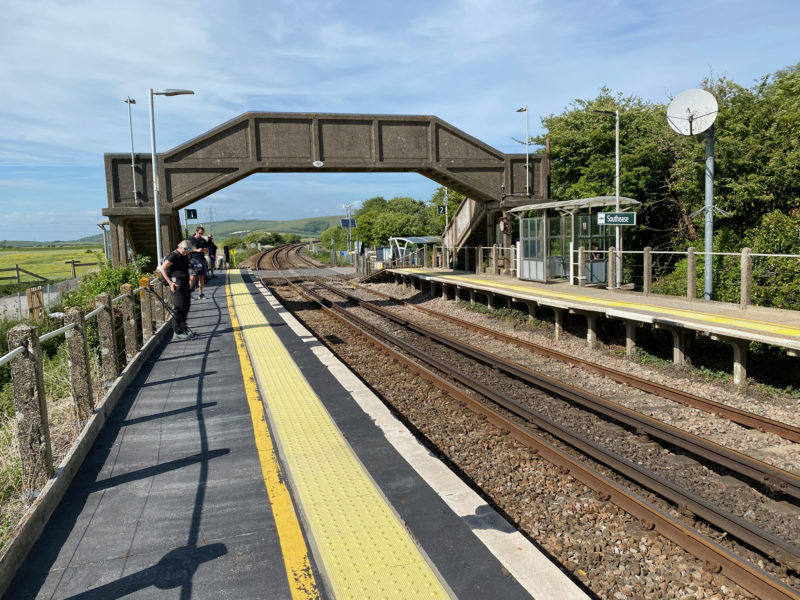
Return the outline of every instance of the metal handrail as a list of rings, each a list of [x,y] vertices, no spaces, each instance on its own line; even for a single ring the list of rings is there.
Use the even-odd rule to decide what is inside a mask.
[[[16,348],[10,351],[6,354],[0,357],[0,365],[6,364],[6,363],[10,362],[13,358],[22,353],[26,350],[25,346],[21,345]]]
[[[44,334],[38,337],[40,343],[49,340],[70,330],[77,327],[75,323],[71,323],[62,327]],[[0,366],[9,362],[15,357],[25,351],[25,346],[19,346],[0,357]],[[100,306],[85,315],[84,319],[87,320],[97,315],[105,309],[105,306]],[[124,298],[126,294],[121,295],[112,299],[112,304]],[[141,286],[134,291],[139,291],[143,289],[150,289],[144,286]],[[150,282],[157,280],[157,278]]]
[[[53,338],[72,329],[78,327],[74,322],[57,329],[39,336],[39,343]]]

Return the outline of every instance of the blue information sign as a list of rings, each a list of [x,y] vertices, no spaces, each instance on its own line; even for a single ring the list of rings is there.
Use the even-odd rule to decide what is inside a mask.
[[[344,228],[356,228],[356,220],[354,219],[348,219],[344,218],[346,219],[341,219],[341,226]]]

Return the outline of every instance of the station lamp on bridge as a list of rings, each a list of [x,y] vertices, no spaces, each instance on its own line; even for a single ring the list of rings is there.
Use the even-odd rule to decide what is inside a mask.
[[[156,241],[157,264],[161,264],[162,255],[159,206],[159,186],[156,149],[154,118],[153,95],[171,96],[182,95],[193,95],[195,91],[184,89],[168,89],[159,91],[155,91],[150,87],[149,92],[150,126],[151,132],[152,167],[153,171],[154,208]]]
[[[529,136],[528,105],[520,108],[515,112],[525,112],[526,132],[525,136],[526,152],[526,181],[525,194],[530,197],[530,176],[529,153]]]

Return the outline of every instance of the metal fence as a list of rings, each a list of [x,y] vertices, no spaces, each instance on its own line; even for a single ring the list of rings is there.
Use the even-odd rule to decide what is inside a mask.
[[[0,358],[0,365],[10,364],[16,423],[23,477],[23,491],[31,500],[54,474],[53,457],[44,376],[41,343],[64,335],[68,360],[72,410],[78,434],[93,414],[97,394],[93,385],[90,352],[99,358],[99,390],[103,390],[114,382],[143,346],[171,316],[171,295],[161,281],[142,278],[136,290],[129,284],[123,284],[120,296],[113,298],[107,293],[99,294],[94,301],[95,308],[86,314],[79,308],[69,308],[64,315],[64,326],[40,336],[36,324],[20,323],[8,331],[9,352]],[[89,335],[90,325],[96,328],[96,341]]]
[[[711,256],[713,291],[711,300],[739,304],[742,308],[752,305],[793,310],[800,310],[800,255],[752,253],[748,247],[739,252],[699,252],[692,248],[682,251],[655,251],[649,248],[639,251],[617,252],[614,247],[603,253],[604,285],[612,289],[617,287],[616,265],[621,263],[622,271],[619,280],[623,288],[639,291],[645,294],[658,294],[685,297],[692,300],[704,297],[705,256]],[[591,259],[582,247],[572,252],[571,267],[571,282],[582,286],[590,283],[587,264]]]

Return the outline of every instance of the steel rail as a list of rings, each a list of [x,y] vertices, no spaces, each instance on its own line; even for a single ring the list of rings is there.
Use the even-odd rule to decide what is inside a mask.
[[[498,392],[473,377],[455,369],[446,362],[431,356],[409,344],[383,331],[354,315],[347,316],[365,327],[373,327],[378,335],[401,347],[407,352],[454,378],[519,417],[533,424],[605,465],[676,504],[685,512],[689,511],[708,522],[728,532],[781,563],[800,570],[800,548],[710,503],[698,496],[605,448],[599,444],[564,427],[526,407],[505,395]],[[419,327],[415,325],[411,330],[424,336]],[[330,304],[333,310],[347,312],[343,308]],[[502,368],[501,364],[489,366]],[[323,297],[316,302],[326,301]],[[397,323],[407,327],[406,323]]]
[[[472,323],[423,307],[415,305],[374,290],[363,288],[371,293],[409,307],[434,317],[516,345],[543,356],[578,366],[585,370],[608,377],[616,381],[644,391],[714,415],[726,418],[738,424],[764,432],[773,433],[790,441],[800,443],[800,427],[776,421],[772,419],[704,398],[690,393],[660,385],[654,382],[548,348]]]
[[[332,286],[320,280],[315,280],[315,284],[351,301],[358,303],[361,307],[401,325],[512,376],[625,424],[639,432],[675,446],[730,469],[755,481],[765,484],[776,491],[800,500],[800,476],[778,468],[685,431],[638,412],[532,370],[418,324]]]
[[[701,560],[713,571],[721,571],[730,579],[764,600],[800,600],[800,593],[671,516],[580,461],[568,455],[535,434],[470,396],[437,374],[398,351],[388,346],[377,337],[369,333],[368,328],[383,337],[389,336],[366,322],[363,328],[356,323],[362,320],[352,315],[344,315],[345,311],[322,298],[316,299],[303,288],[287,281],[288,285],[306,297],[320,304],[325,311],[354,329],[377,346],[440,388],[463,402],[469,409],[484,416],[496,426],[509,432],[514,438],[598,493],[602,499],[608,499],[640,521],[645,529],[655,528],[663,535]],[[404,342],[397,340],[401,348]]]

